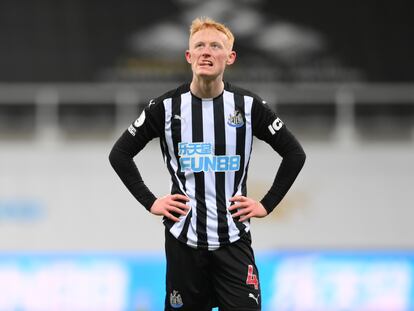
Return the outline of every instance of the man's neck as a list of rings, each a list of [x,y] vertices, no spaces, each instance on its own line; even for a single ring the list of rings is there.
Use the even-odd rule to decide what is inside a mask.
[[[193,78],[190,87],[191,92],[196,96],[200,98],[214,98],[218,96],[223,92],[224,88],[224,83],[222,79],[218,80],[207,80],[194,77]]]

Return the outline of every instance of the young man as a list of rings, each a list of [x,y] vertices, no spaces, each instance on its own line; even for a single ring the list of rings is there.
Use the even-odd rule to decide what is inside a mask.
[[[258,96],[223,81],[223,76],[226,66],[233,64],[237,54],[232,50],[234,39],[233,35],[227,27],[208,18],[196,18],[190,27],[189,48],[184,54],[191,67],[193,75],[191,83],[185,84],[151,101],[138,118],[123,134],[115,144],[110,154],[110,161],[113,167],[131,193],[152,214],[163,216],[166,239],[165,245],[167,264],[165,310],[188,310],[197,311],[210,310],[215,306],[227,311],[261,310],[260,284],[250,238],[250,217],[265,217],[275,208],[289,190],[305,161],[305,154],[301,146],[283,123]],[[260,202],[248,197],[246,191],[247,172],[252,146],[253,135],[271,145],[283,158],[272,186]],[[172,181],[171,194],[157,199],[146,186],[133,160],[134,156],[154,137],[159,137],[162,151]]]

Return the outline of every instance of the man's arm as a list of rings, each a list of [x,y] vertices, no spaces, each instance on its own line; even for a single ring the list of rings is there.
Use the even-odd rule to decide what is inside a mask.
[[[251,198],[239,195],[235,196],[229,200],[235,203],[229,207],[230,211],[237,210],[232,215],[233,218],[240,217],[239,221],[242,222],[250,218],[255,217],[262,218],[272,212],[274,208],[278,205],[291,187],[304,164],[306,157],[305,153],[302,147],[295,137],[289,131],[284,124],[268,106],[260,100],[254,99],[252,112],[253,134],[260,139],[266,141],[282,158],[280,165],[271,187],[263,198],[259,202]]]
[[[240,217],[239,221],[242,222],[253,217],[261,218],[267,216],[280,202],[286,194],[294,182],[297,176],[301,170],[304,164],[306,156],[301,146],[291,133],[286,128],[278,139],[280,146],[274,141],[272,141],[271,145],[282,157],[282,161],[278,169],[272,185],[264,197],[258,202],[248,197],[240,196],[235,196],[230,199],[230,201],[235,203],[229,207],[230,211],[236,210],[237,212],[231,215],[234,218]]]
[[[155,195],[150,191],[144,182],[138,169],[133,159],[146,145],[152,139],[161,136],[164,125],[164,109],[162,103],[151,100],[148,106],[147,105],[140,115],[128,128],[115,143],[109,155],[109,160],[113,168],[132,195],[149,211],[156,198]]]
[[[145,144],[139,144],[133,141],[131,137],[128,137],[132,134],[128,131],[125,131],[119,139],[115,143],[109,155],[109,160],[113,168],[132,195],[149,211],[156,198],[155,195],[150,191],[144,182],[138,169],[133,159],[138,152],[142,150]]]
[[[261,202],[269,214],[276,206],[277,206],[289,190],[302,168],[306,159],[306,155],[302,147],[295,137],[291,134],[287,128],[283,125],[278,134],[280,136],[276,139],[271,139],[270,144],[274,150],[278,152],[282,158],[282,160],[278,169],[272,185],[266,195],[262,198]]]
[[[130,126],[115,143],[109,155],[109,160],[113,168],[132,195],[152,214],[164,216],[174,221],[180,220],[171,213],[176,213],[180,215],[185,215],[189,207],[184,202],[188,201],[187,197],[181,194],[167,195],[161,198],[156,198],[144,182],[138,169],[133,159],[145,146],[151,139],[162,135],[162,130],[164,127],[164,112],[161,103],[155,105],[152,101],[145,109],[138,119],[134,122]]]
[[[268,106],[266,103],[256,98],[253,103],[252,112],[252,118],[253,134],[260,139],[266,141],[282,158],[272,185],[264,197],[260,201],[261,205],[265,208],[268,214],[277,206],[289,190],[302,168],[304,164],[306,157],[305,153],[301,145],[298,141],[286,127],[286,126]]]

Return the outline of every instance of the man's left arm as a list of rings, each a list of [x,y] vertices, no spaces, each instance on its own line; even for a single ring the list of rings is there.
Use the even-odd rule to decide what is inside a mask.
[[[278,205],[291,187],[302,168],[306,159],[306,155],[301,145],[291,132],[287,128],[280,118],[264,103],[256,100],[253,105],[252,112],[253,133],[257,137],[267,142],[282,158],[280,165],[271,187],[264,197],[260,201],[268,213],[272,212],[274,208]]]
[[[237,202],[230,208],[235,210],[239,209],[238,213],[233,213],[233,217],[241,216],[240,221],[244,221],[249,218],[254,217],[263,217],[272,212],[284,197],[294,182],[302,168],[306,159],[306,155],[301,145],[278,116],[262,101],[255,99],[253,103],[252,112],[252,120],[253,134],[260,139],[266,141],[282,158],[281,162],[271,187],[263,198],[258,202],[252,199],[241,196],[232,197],[231,201]]]

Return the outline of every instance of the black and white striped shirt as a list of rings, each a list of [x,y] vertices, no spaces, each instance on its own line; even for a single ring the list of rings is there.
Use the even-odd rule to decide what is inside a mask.
[[[150,102],[138,118],[118,140],[112,150],[110,157],[111,163],[129,190],[149,210],[156,198],[145,185],[132,159],[151,139],[159,137],[161,148],[167,168],[171,176],[171,194],[179,193],[188,197],[189,212],[184,216],[180,214],[178,223],[164,217],[164,223],[173,236],[191,247],[212,250],[236,241],[250,229],[250,221],[240,222],[232,217],[228,209],[231,203],[229,199],[236,195],[247,195],[246,185],[249,163],[254,136],[269,143],[283,158],[276,177],[271,189],[261,201],[269,214],[280,201],[289,189],[303,165],[305,155],[300,145],[283,123],[258,96],[249,92],[226,83],[223,93],[215,98],[201,99],[192,94],[188,84],[183,85]]]

